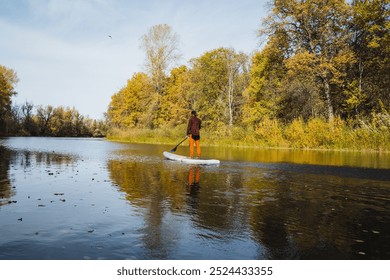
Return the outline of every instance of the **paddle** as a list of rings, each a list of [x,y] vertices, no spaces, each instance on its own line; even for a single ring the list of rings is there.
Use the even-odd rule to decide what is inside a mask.
[[[188,138],[190,136],[186,136],[182,141],[173,148],[170,152],[175,152],[178,146]]]

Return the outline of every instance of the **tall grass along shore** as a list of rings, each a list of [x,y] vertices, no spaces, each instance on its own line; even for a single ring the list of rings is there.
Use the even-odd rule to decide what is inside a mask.
[[[348,124],[339,118],[329,122],[319,118],[314,118],[305,122],[301,119],[297,119],[289,124],[284,124],[276,120],[265,118],[253,128],[233,127],[222,125],[215,127],[206,127],[201,130],[202,145],[211,146],[242,146],[265,148],[310,149],[347,150],[366,150],[382,152],[390,152],[390,119],[382,116],[378,116],[369,123],[363,121],[353,124]],[[139,143],[174,144],[185,137],[186,127],[185,124],[174,127],[167,126],[155,129],[138,128],[126,129],[114,128],[109,131],[107,139],[115,141]]]

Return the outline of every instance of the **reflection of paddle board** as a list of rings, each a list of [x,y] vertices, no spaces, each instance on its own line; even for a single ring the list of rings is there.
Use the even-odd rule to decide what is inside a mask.
[[[216,165],[220,164],[220,161],[215,159],[199,159],[187,157],[186,156],[176,155],[172,153],[167,152],[163,152],[163,155],[168,159],[172,160],[177,161],[188,164],[210,165]]]

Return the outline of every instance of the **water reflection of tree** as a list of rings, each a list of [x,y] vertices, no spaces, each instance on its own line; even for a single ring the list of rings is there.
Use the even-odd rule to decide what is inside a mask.
[[[307,258],[313,258],[315,253],[321,253],[321,246],[327,246],[327,241],[319,230],[323,217],[321,214],[323,209],[318,203],[321,193],[308,191],[303,185],[295,185],[295,180],[284,179],[282,174],[274,174],[279,180],[267,180],[261,181],[252,179],[252,182],[247,183],[253,187],[260,189],[252,199],[255,203],[251,208],[251,226],[254,237],[265,247],[265,251],[261,252],[259,258],[278,259],[284,259]]]
[[[332,151],[326,150],[322,151],[304,150],[272,149],[244,148],[219,147],[218,150],[220,155],[227,160],[231,160],[236,161],[241,160],[247,162],[276,163],[281,163],[292,162],[296,164],[324,165],[331,166],[356,166],[378,168],[388,168],[389,164],[387,160],[387,156],[378,154],[374,152],[358,152]]]
[[[181,228],[175,228],[176,223],[170,223],[171,213],[179,212],[184,206],[185,200],[182,194],[182,185],[183,179],[180,173],[175,176],[170,176],[171,174],[160,166],[149,165],[144,163],[132,162],[108,161],[108,167],[112,181],[116,183],[119,189],[125,193],[127,199],[132,205],[137,207],[138,211],[142,213],[144,219],[145,225],[140,231],[142,234],[142,241],[144,245],[149,251],[149,258],[166,259],[174,246],[180,232]]]
[[[15,195],[14,191],[11,187],[10,179],[9,178],[9,174],[10,158],[11,152],[7,149],[1,146],[0,147],[0,206],[7,204],[12,196]]]
[[[245,196],[242,196],[242,174],[238,173],[232,173],[228,174],[224,173],[212,173],[202,177],[202,189],[199,195],[200,204],[199,205],[197,214],[193,218],[197,225],[208,230],[211,230],[213,236],[217,236],[227,240],[234,236],[236,236],[244,233],[247,225],[247,210]]]
[[[54,153],[41,152],[31,151],[22,151],[18,152],[15,152],[12,160],[15,165],[19,165],[24,169],[28,169],[37,166],[57,167],[66,166],[74,162],[76,160],[72,156]]]
[[[188,211],[191,215],[192,220],[200,227],[212,231],[210,236],[217,237],[222,237],[226,240],[241,233],[246,226],[247,216],[244,197],[240,195],[242,186],[242,178],[240,174],[232,174],[206,173],[201,177],[202,166],[190,166],[188,172],[187,199]],[[218,182],[224,183],[220,186]],[[214,187],[219,185],[219,189]]]
[[[385,229],[385,223],[374,222],[379,217],[383,220],[389,221],[389,207],[378,206],[372,203],[370,196],[365,197],[360,194],[377,192],[383,195],[383,190],[378,190],[377,183],[370,186],[362,186],[360,182],[353,179],[345,179],[329,176],[323,176],[303,174],[297,174],[285,177],[281,174],[274,174],[279,179],[270,181],[253,179],[245,184],[249,186],[260,189],[251,200],[252,201],[250,222],[253,235],[259,243],[265,246],[266,250],[259,253],[259,258],[278,259],[360,259],[383,258],[384,254],[388,258],[389,254],[377,251],[370,254],[368,248],[378,248],[386,246],[390,233],[389,229]],[[370,227],[378,228],[381,236],[371,233]],[[371,216],[370,224],[365,217]],[[377,211],[376,215],[370,214]]]
[[[144,212],[145,226],[143,230],[145,246],[153,251],[156,256],[166,256],[184,232],[178,223],[170,223],[172,215],[178,214],[191,222],[191,227],[198,229],[197,233],[202,240],[209,238],[213,242],[217,239],[223,242],[239,239],[246,240],[254,240],[258,245],[257,259],[320,259],[381,258],[387,254],[368,249],[371,245],[377,248],[380,243],[389,244],[390,230],[385,228],[390,220],[390,207],[386,201],[386,193],[390,194],[388,184],[369,180],[351,179],[330,175],[310,174],[273,169],[257,169],[241,171],[192,167],[166,166],[162,164],[154,164],[112,161],[108,163],[112,180],[117,183],[121,191],[125,192],[130,203]],[[364,230],[368,230],[372,236],[368,236]],[[383,205],[377,202],[383,200]],[[372,218],[369,223],[367,217]]]
[[[173,213],[188,214],[195,227],[199,227],[209,232],[213,236],[218,236],[222,239],[226,240],[235,235],[244,233],[244,229],[247,225],[248,216],[245,199],[241,194],[242,182],[240,173],[231,174],[203,172],[202,166],[190,166],[170,168],[162,165],[147,164],[140,162],[131,162],[109,161],[108,166],[111,178],[126,195],[130,203],[147,211],[144,215],[146,220],[145,230],[150,232],[146,233],[148,242],[152,242],[162,236],[174,239],[181,229],[168,230],[170,226],[164,229],[164,234],[158,232],[164,222],[168,222],[169,216]]]
[[[116,183],[120,190],[125,193],[129,202],[136,206],[143,207],[148,206],[151,198],[169,198],[169,202],[164,205],[174,212],[183,207],[185,203],[182,193],[183,181],[185,183],[184,174],[180,173],[171,173],[170,170],[162,168],[161,166],[156,166],[143,163],[135,162],[109,161],[108,164],[108,168],[110,172],[111,180]]]
[[[74,162],[74,158],[70,156],[53,153],[35,152],[29,151],[13,151],[6,148],[0,145],[0,206],[9,203],[11,197],[15,195],[17,190],[15,186],[12,186],[10,179],[9,180],[10,167],[13,166],[20,168],[24,171],[27,172],[33,168],[42,165],[46,166],[50,169],[54,167],[68,166],[70,163]]]

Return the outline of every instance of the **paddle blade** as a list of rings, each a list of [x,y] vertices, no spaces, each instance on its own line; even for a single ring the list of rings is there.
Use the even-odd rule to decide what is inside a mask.
[[[174,147],[171,151],[170,149],[170,152],[176,152],[178,146]]]

